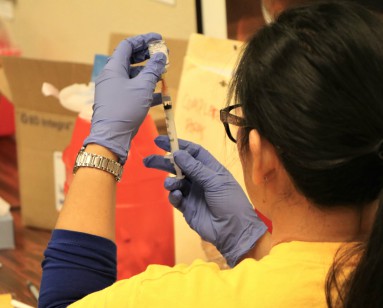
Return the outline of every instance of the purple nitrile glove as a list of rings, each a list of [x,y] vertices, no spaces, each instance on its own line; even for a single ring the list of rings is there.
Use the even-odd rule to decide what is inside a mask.
[[[179,180],[171,176],[165,180],[165,188],[170,191],[169,198],[170,203],[181,211],[190,227],[194,230],[205,240],[213,244],[226,259],[229,266],[233,267],[255,244],[258,239],[267,231],[267,227],[257,215],[241,187],[228,170],[215,159],[209,152],[199,145],[179,139],[179,146],[181,150],[174,153],[175,161],[185,175],[185,179]],[[174,173],[174,169],[168,160],[159,155],[150,155],[143,160],[146,167],[154,168]],[[155,144],[166,151],[171,151],[168,136],[160,136],[155,139]]]
[[[149,58],[148,45],[150,41],[161,39],[161,35],[154,33],[148,33],[148,34],[136,36],[122,41],[116,49],[101,73],[96,80],[95,101],[93,108],[93,115],[90,135],[84,140],[84,146],[91,143],[95,143],[103,146],[107,148],[117,155],[121,164],[125,163],[132,138],[134,137],[147,114],[150,107],[161,102],[161,97],[159,93],[156,97],[153,94],[156,85],[165,69],[166,57],[164,53],[155,53],[148,61],[145,67],[131,66],[131,64],[139,63]]]

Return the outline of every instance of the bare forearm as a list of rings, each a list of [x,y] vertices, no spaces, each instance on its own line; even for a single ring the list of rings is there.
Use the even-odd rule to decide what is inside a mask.
[[[115,205],[116,181],[113,175],[104,171],[92,168],[82,167],[76,173],[65,200],[64,205],[56,225],[56,229],[63,229],[87,233],[100,236],[112,240],[115,238]],[[117,160],[116,156],[106,148],[94,144],[90,144],[86,147],[86,151],[92,153],[104,156],[113,160]]]

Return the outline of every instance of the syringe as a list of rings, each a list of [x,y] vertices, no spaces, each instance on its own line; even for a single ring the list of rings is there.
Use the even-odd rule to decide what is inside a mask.
[[[170,154],[166,155],[165,158],[169,159],[175,170],[177,179],[183,179],[184,177],[181,170],[174,161],[173,153],[179,149],[179,147],[176,130],[174,119],[174,115],[171,97],[168,92],[166,83],[164,73],[161,80],[162,88],[161,92],[162,96],[162,101],[165,113],[167,132],[170,142]],[[150,56],[158,52],[161,52],[165,54],[167,59],[166,61],[165,72],[169,64],[168,50],[164,40],[157,40],[149,43],[148,46]]]
[[[162,79],[162,101],[165,113],[167,132],[170,142],[171,153],[165,156],[165,158],[169,159],[175,169],[176,173],[176,179],[183,179],[184,177],[180,168],[176,164],[174,160],[173,153],[178,150],[179,150],[179,146],[174,119],[174,115],[171,97],[169,95],[164,77]]]

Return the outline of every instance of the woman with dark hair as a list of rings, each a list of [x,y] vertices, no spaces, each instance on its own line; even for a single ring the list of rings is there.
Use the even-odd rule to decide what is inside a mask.
[[[321,2],[321,0],[261,0],[261,8],[263,15],[264,21],[267,23],[271,22],[282,12],[287,8],[291,8],[298,5],[312,3],[317,2]],[[357,3],[375,12],[379,13],[383,13],[383,2],[379,0],[343,0],[352,2]]]
[[[339,242],[352,243],[341,246],[327,280],[327,299],[330,307],[342,302],[346,307],[383,307],[383,298],[379,287],[383,284],[382,226],[383,222],[382,209],[378,205],[379,194],[383,187],[383,89],[381,85],[383,74],[383,35],[382,22],[365,10],[354,5],[319,4],[288,11],[279,17],[277,22],[259,32],[248,44],[238,67],[232,86],[232,92],[243,113],[244,127],[238,137],[242,157],[256,157],[257,142],[271,146],[283,171],[274,168],[269,171],[266,193],[278,186],[279,177],[283,178],[282,183],[293,186],[278,191],[273,201],[252,203],[264,213],[269,213],[273,222],[273,243],[295,240],[306,240],[312,242]],[[294,227],[280,230],[273,214],[278,209],[276,216],[291,222],[290,217],[296,207],[306,207],[310,214],[298,217],[306,219],[304,223],[296,223]],[[249,193],[254,180],[244,172]],[[335,303],[331,295],[333,287],[339,293]],[[280,210],[284,203],[292,205],[287,208]],[[296,229],[297,234],[291,236],[292,229]],[[315,215],[318,221],[310,221]],[[355,271],[352,267],[359,262]],[[257,200],[256,194],[252,200]]]
[[[130,143],[148,110],[157,100],[151,94],[165,67],[165,57],[161,54],[154,55],[142,71],[129,65],[147,59],[147,43],[161,36],[149,34],[122,41],[97,81],[92,129],[76,162],[76,174],[45,255],[39,307],[93,307],[376,307],[383,307],[383,294],[380,289],[383,284],[383,216],[379,195],[383,187],[383,25],[379,18],[355,4],[334,2],[308,5],[283,12],[275,22],[263,28],[251,38],[244,50],[231,85],[230,99],[236,103],[221,110],[221,119],[231,140],[237,142],[247,191],[252,204],[273,221],[273,233],[269,234],[239,185],[228,171],[205,150],[198,145],[183,140],[173,158],[185,175],[185,179],[167,178],[164,185],[169,191],[169,201],[182,212],[189,225],[205,239],[213,243],[225,257],[232,269],[220,270],[216,264],[197,261],[190,266],[177,265],[173,268],[155,265],[135,277],[115,283],[114,206],[116,181],[120,176]],[[149,167],[174,172],[172,165],[161,156],[146,157],[144,163]],[[159,147],[169,151],[169,139],[161,136],[154,140]],[[111,168],[100,168],[104,161]]]

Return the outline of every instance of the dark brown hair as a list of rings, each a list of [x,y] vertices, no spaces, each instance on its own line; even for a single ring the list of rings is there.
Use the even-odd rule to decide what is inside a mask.
[[[230,97],[234,96],[236,103],[242,104],[244,117],[248,126],[241,135],[241,142],[245,151],[248,144],[248,133],[254,128],[275,147],[280,159],[298,191],[318,206],[327,208],[345,206],[363,209],[366,205],[376,201],[383,186],[383,162],[380,156],[382,150],[381,143],[383,136],[383,22],[376,16],[354,2],[336,2],[309,4],[287,10],[280,15],[275,22],[264,27],[251,38],[244,51],[231,85]],[[370,239],[354,248],[341,253],[330,270],[326,288],[329,307],[383,307],[383,226],[383,206],[379,206]],[[354,272],[343,280],[341,276],[342,268],[351,255],[361,256]],[[338,298],[333,298],[331,291],[335,289]]]

